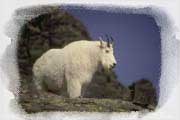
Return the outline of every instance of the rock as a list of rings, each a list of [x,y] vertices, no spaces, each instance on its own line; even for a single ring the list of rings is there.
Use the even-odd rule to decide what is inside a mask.
[[[83,111],[90,112],[121,112],[140,111],[144,111],[145,109],[140,106],[134,105],[133,103],[125,101],[118,99],[103,99],[85,98],[72,99],[66,98],[51,97],[44,99],[40,98],[34,99],[26,99],[22,101],[19,101],[19,102],[25,110],[28,113],[32,113],[54,111],[72,111],[85,112]]]
[[[129,87],[131,91],[132,95],[133,103],[146,107],[148,107],[149,105],[150,109],[155,108],[155,107],[157,104],[157,97],[155,88],[154,88],[152,83],[149,80],[143,79],[140,80],[134,83],[130,86]]]

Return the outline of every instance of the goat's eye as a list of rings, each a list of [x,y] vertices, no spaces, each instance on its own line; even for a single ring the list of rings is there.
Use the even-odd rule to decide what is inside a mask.
[[[104,51],[107,53],[109,53],[109,50]]]

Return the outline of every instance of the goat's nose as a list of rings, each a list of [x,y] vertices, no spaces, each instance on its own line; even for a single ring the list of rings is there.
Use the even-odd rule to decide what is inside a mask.
[[[116,65],[116,63],[113,63],[113,69]]]

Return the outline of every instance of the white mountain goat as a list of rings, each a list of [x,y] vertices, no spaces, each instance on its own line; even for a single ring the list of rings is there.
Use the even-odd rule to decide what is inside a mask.
[[[108,71],[113,68],[116,64],[116,61],[113,52],[113,44],[109,42],[111,41],[106,42],[101,39],[100,41],[88,41],[84,40],[73,42],[61,49],[50,49],[39,58],[37,60],[33,66],[33,71],[34,79],[33,79],[38,90],[43,90],[45,89],[44,84],[46,87],[46,89],[53,91],[57,91],[61,89],[64,84],[63,83],[65,80],[67,87],[67,92],[70,98],[74,98],[81,97],[83,91],[81,90],[83,85],[88,85],[88,83],[90,83],[94,73],[98,70],[103,70]],[[112,38],[111,36],[111,40],[113,40]]]

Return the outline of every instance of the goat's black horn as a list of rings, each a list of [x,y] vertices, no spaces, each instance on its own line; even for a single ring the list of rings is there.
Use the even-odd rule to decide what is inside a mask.
[[[110,47],[110,40],[108,35],[106,33],[107,43],[107,47]]]
[[[112,36],[110,36],[111,42],[112,43],[114,43],[114,40]]]

